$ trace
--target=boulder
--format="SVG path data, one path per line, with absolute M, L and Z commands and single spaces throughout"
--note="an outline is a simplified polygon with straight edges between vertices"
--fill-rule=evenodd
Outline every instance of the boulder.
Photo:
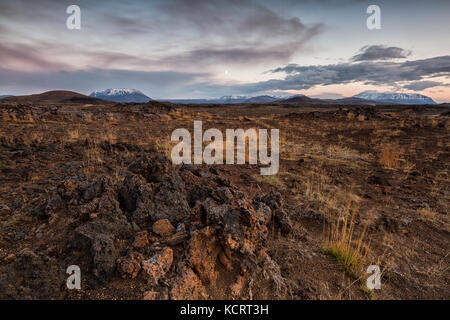
M 149 284 L 153 285 L 157 285 L 159 280 L 164 277 L 169 270 L 172 264 L 173 260 L 173 251 L 170 247 L 166 247 L 160 252 L 154 255 L 151 259 L 142 261 L 141 265 L 144 276 L 147 280 Z
M 116 262 L 117 264 L 117 270 L 122 278 L 127 278 L 132 279 L 136 278 L 139 273 L 141 269 L 141 262 L 144 258 L 141 254 L 136 252 L 130 251 L 127 255 L 123 257 L 119 257 Z
M 170 298 L 174 300 L 204 300 L 208 299 L 208 295 L 205 288 L 202 283 L 198 277 L 190 267 L 184 266 L 181 270 L 176 278 L 172 282 L 170 292 Z
M 168 236 L 175 232 L 175 229 L 168 219 L 162 219 L 157 221 L 153 224 L 152 231 L 157 234 L 164 237 Z

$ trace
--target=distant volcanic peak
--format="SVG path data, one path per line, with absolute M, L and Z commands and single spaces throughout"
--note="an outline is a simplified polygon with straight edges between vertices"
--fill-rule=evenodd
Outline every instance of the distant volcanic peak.
M 0 99 L 2 103 L 18 103 L 49 104 L 64 104 L 71 105 L 94 104 L 105 104 L 110 102 L 87 96 L 76 92 L 63 90 L 54 90 L 38 94 L 27 95 L 23 96 L 12 96 Z
M 302 103 L 319 102 L 322 100 L 318 99 L 314 99 L 301 94 L 297 95 L 295 95 L 287 98 L 283 100 L 283 102 L 287 102 Z
M 92 97 L 118 102 L 135 102 L 144 103 L 153 100 L 138 90 L 130 88 L 110 88 L 112 89 L 98 90 L 93 92 L 89 95 Z
M 279 98 L 267 95 L 260 95 L 262 96 L 257 96 L 246 99 L 245 103 L 256 103 L 273 102 L 279 100 Z
M 223 96 L 218 100 L 239 100 L 237 99 L 241 100 L 250 98 L 248 96 L 240 95 L 235 96 L 233 95 L 226 95 L 228 96 Z
M 380 102 L 387 103 L 410 104 L 437 104 L 432 99 L 424 95 L 418 94 L 403 93 L 387 92 L 365 91 L 353 96 L 354 98 L 358 98 Z
M 112 95 L 117 95 L 136 94 L 142 94 L 142 92 L 138 90 L 130 88 L 109 88 L 111 89 L 98 90 L 94 91 L 91 95 L 97 94 Z

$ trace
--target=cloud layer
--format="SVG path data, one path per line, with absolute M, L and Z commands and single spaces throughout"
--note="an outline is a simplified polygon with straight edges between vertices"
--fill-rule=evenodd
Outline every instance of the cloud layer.
M 60 68 L 60 64 L 53 66 L 52 62 L 64 60 L 73 69 L 89 66 L 117 69 L 129 68 L 148 71 L 174 68 L 192 71 L 199 68 L 203 69 L 219 65 L 236 66 L 248 66 L 272 63 L 286 63 L 323 31 L 322 23 L 304 24 L 299 17 L 280 14 L 260 1 L 246 0 L 178 0 L 115 2 L 101 0 L 94 2 L 80 1 L 82 17 L 82 26 L 79 32 L 71 32 L 65 29 L 65 5 L 55 0 L 44 0 L 43 2 L 27 4 L 23 1 L 18 0 L 13 2 L 1 4 L 0 19 L 0 30 L 7 27 L 9 31 L 0 38 L 5 49 L 10 51 L 2 53 L 3 68 L 14 69 L 21 62 L 47 68 Z M 23 51 L 32 53 L 32 57 L 24 56 Z M 39 29 L 36 29 L 35 23 L 39 23 Z
M 65 26 L 67 4 L 58 0 L 46 0 L 31 2 L 26 0 L 0 1 L 0 94 L 23 94 L 55 89 L 68 89 L 85 93 L 109 87 L 134 87 L 154 98 L 174 98 L 217 97 L 222 95 L 243 94 L 253 95 L 278 91 L 300 91 L 322 89 L 311 94 L 341 95 L 345 92 L 334 92 L 327 86 L 349 84 L 359 88 L 365 85 L 378 86 L 393 86 L 399 89 L 418 91 L 430 89 L 448 91 L 449 66 L 448 45 L 443 39 L 447 36 L 434 17 L 450 6 L 447 1 L 435 0 L 431 6 L 415 0 L 407 19 L 398 15 L 393 22 L 394 12 L 404 12 L 404 3 L 381 1 L 383 13 L 383 28 L 379 31 L 368 31 L 365 25 L 367 4 L 354 0 L 335 1 L 255 0 L 183 0 L 77 1 L 82 13 L 82 26 L 80 31 L 69 31 Z M 411 41 L 403 30 L 415 30 L 415 24 L 421 24 L 419 32 Z M 414 57 L 409 48 L 414 48 Z
M 272 73 L 276 73 L 283 72 L 287 74 L 285 78 L 281 80 L 271 80 L 257 83 L 247 86 L 248 90 L 254 91 L 277 90 L 293 90 L 308 89 L 315 86 L 326 85 L 344 84 L 354 82 L 361 82 L 365 84 L 376 85 L 397 85 L 403 82 L 424 80 L 425 78 L 442 77 L 450 77 L 450 56 L 433 57 L 433 58 L 408 61 L 404 62 L 370 61 L 344 63 L 329 65 L 319 65 L 303 66 L 292 64 L 271 70 Z M 435 81 L 432 83 L 429 81 L 425 82 L 421 81 L 422 86 L 428 87 L 432 84 L 435 86 L 442 84 Z M 419 82 L 415 82 L 416 89 Z
M 390 47 L 382 45 L 372 45 L 370 46 L 366 46 L 362 48 L 359 53 L 352 57 L 351 61 L 366 61 L 385 60 L 389 60 L 405 58 L 410 55 L 411 55 L 411 51 L 407 50 L 397 47 Z
M 84 92 L 107 87 L 134 87 L 159 98 L 166 97 L 174 97 L 174 92 L 179 92 L 178 97 L 196 95 L 200 97 L 204 96 L 234 94 L 257 94 L 263 92 L 295 90 L 303 90 L 318 86 L 354 83 L 361 83 L 373 85 L 390 85 L 416 91 L 438 86 L 448 86 L 444 83 L 426 79 L 450 76 L 450 55 L 432 58 L 402 62 L 351 62 L 338 64 L 302 66 L 293 64 L 271 70 L 270 73 L 286 73 L 285 78 L 244 84 L 222 84 L 211 81 L 209 73 L 157 72 L 148 72 L 120 70 L 100 69 L 96 68 L 87 70 L 56 72 L 31 72 L 0 69 L 0 86 L 4 87 L 18 85 L 31 88 L 38 85 L 43 89 L 70 89 Z

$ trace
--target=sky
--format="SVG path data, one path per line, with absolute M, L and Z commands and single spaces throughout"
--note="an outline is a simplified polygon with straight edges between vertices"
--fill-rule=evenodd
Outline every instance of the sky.
M 450 102 L 450 0 L 417 1 L 309 0 L 109 0 L 86 1 L 42 0 L 38 1 L 0 0 L 0 95 L 16 95 L 38 93 L 50 90 L 71 90 L 86 94 L 108 88 L 135 88 L 154 99 L 195 98 L 215 98 L 227 95 L 264 95 L 284 96 L 299 94 L 320 98 L 337 98 L 351 96 L 367 90 L 426 94 L 437 102 Z M 71 30 L 65 25 L 69 15 L 66 10 L 69 5 L 78 5 L 81 10 L 81 28 Z M 381 10 L 381 29 L 367 29 L 366 20 L 371 15 L 366 12 L 369 5 L 378 5 Z

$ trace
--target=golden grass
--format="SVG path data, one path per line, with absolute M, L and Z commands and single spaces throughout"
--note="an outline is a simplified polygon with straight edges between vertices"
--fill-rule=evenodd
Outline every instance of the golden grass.
M 106 120 L 109 122 L 114 122 L 116 121 L 115 116 L 113 113 L 108 113 L 106 116 Z
M 172 148 L 175 144 L 175 142 L 168 141 L 167 139 L 166 139 L 159 138 L 155 140 L 151 140 L 151 142 L 158 152 L 162 153 L 168 157 L 170 160 L 171 158 L 171 152 Z
M 168 112 L 168 114 L 172 119 L 176 120 L 180 120 L 184 119 L 184 115 L 182 111 L 180 110 L 172 110 Z
M 2 113 L 2 122 L 7 122 L 11 121 L 11 117 L 9 116 L 8 112 L 4 111 Z
M 28 112 L 24 118 L 24 122 L 27 123 L 35 123 L 35 120 L 32 114 L 29 113 Z
M 331 180 L 327 175 L 321 172 L 310 171 L 306 177 L 307 178 L 303 183 L 305 189 L 303 194 L 306 199 L 311 202 L 316 202 L 329 203 L 329 191 L 328 187 Z
M 395 144 L 385 144 L 380 147 L 380 158 L 379 160 L 380 164 L 387 168 L 393 169 L 398 167 L 399 165 L 400 158 L 402 154 L 402 152 L 399 146 Z
M 299 187 L 294 190 L 296 199 L 301 199 L 311 207 L 320 211 L 325 215 L 331 218 L 338 216 L 343 215 L 346 205 L 350 201 L 357 203 L 362 200 L 353 192 L 353 186 L 349 186 L 344 188 L 334 185 L 329 173 L 327 170 L 321 167 L 313 167 L 297 178 L 301 182 Z
M 118 139 L 117 135 L 110 129 L 107 126 L 104 131 L 99 135 L 99 140 L 102 141 L 106 141 L 113 144 L 114 143 L 116 143 Z
M 432 209 L 430 208 L 421 208 L 417 211 L 419 219 L 420 220 L 426 222 L 431 222 L 435 220 L 436 218 L 437 213 Z
M 74 141 L 78 140 L 80 137 L 80 133 L 78 128 L 74 128 L 76 129 L 69 129 L 67 132 L 67 133 L 69 140 Z
M 93 122 L 93 115 L 90 113 L 86 113 L 85 115 L 84 122 L 88 124 Z
M 368 161 L 372 156 L 371 154 L 362 154 L 358 151 L 341 145 L 331 145 L 325 146 L 319 143 L 311 143 L 299 141 L 294 137 L 287 139 L 282 134 L 280 143 L 281 147 L 281 153 L 282 159 L 293 160 L 297 160 L 301 158 L 313 158 L 317 160 L 329 163 L 333 163 L 341 165 L 345 165 L 354 167 L 358 166 L 357 161 Z M 285 141 L 282 141 L 284 137 Z
M 376 129 L 372 132 L 378 137 L 394 137 L 399 136 L 402 134 L 402 130 L 396 129 Z
M 369 157 L 366 155 L 361 155 L 358 151 L 351 149 L 350 148 L 337 145 L 331 145 L 326 149 L 325 154 L 330 158 L 335 158 L 345 160 L 357 160 L 366 159 Z
M 355 223 L 355 216 L 352 212 L 352 202 L 349 202 L 346 208 L 343 216 L 330 226 L 328 237 L 328 239 L 323 247 L 324 252 L 335 259 L 342 267 L 345 273 L 356 278 L 360 277 L 363 273 L 363 269 L 366 263 L 367 257 L 370 251 L 369 243 L 366 243 L 365 237 L 366 231 L 365 227 L 358 239 L 354 239 Z
M 85 154 L 87 162 L 86 160 L 87 167 L 94 166 L 98 164 L 102 164 L 104 162 L 103 157 L 103 153 L 102 149 L 99 148 L 97 144 L 93 143 L 90 143 L 86 153 L 87 154 Z

